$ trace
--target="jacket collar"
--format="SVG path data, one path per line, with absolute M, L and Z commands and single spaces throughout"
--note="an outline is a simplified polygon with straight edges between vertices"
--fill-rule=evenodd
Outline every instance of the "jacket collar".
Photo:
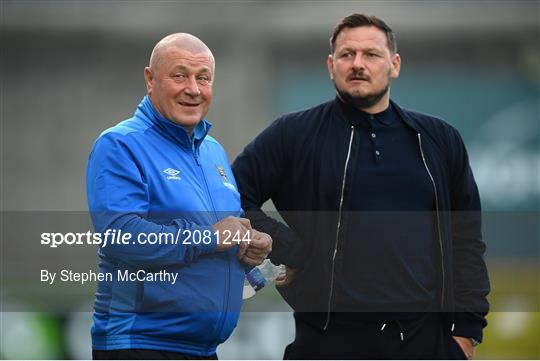
M 401 118 L 407 126 L 408 126 L 417 133 L 421 132 L 420 131 L 418 125 L 415 121 L 415 120 L 410 117 L 399 105 L 392 100 L 390 100 L 391 105 L 392 105 L 397 113 Z
M 156 110 L 147 95 L 145 96 L 139 104 L 135 113 L 135 116 L 142 119 L 146 122 L 151 123 L 159 132 L 184 148 L 196 150 L 204 139 L 213 125 L 203 118 L 196 126 L 192 137 L 190 137 L 187 130 L 183 127 L 174 123 L 163 116 Z
M 345 103 L 336 96 L 334 101 L 339 117 L 341 118 L 350 124 L 356 126 L 366 124 L 369 122 L 369 114 L 357 109 L 350 105 Z M 374 115 L 382 124 L 388 125 L 392 123 L 389 116 L 391 111 L 395 111 L 408 127 L 418 133 L 419 131 L 418 127 L 415 121 L 408 116 L 407 114 L 397 103 L 390 99 L 390 106 L 384 111 Z

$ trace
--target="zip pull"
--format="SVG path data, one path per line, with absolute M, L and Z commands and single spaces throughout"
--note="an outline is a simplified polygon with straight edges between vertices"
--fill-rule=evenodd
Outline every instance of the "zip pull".
M 386 326 L 386 323 L 384 323 L 381 328 L 381 331 L 383 331 Z
M 420 150 L 422 160 L 425 164 L 426 162 L 425 157 L 423 152 L 421 148 L 421 134 L 419 133 L 417 133 L 417 136 L 418 138 L 421 151 Z

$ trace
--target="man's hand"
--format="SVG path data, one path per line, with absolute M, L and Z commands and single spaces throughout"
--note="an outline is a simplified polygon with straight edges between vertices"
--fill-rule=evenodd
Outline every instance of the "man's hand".
M 457 336 L 452 336 L 461 348 L 466 356 L 468 360 L 472 360 L 474 357 L 474 346 L 471 340 L 468 338 Z
M 287 266 L 285 266 L 285 274 L 278 276 L 275 281 L 276 285 L 276 286 L 280 287 L 288 285 L 293 281 L 296 275 L 297 271 L 296 269 L 291 268 Z
M 238 258 L 248 265 L 252 266 L 256 266 L 261 264 L 266 258 L 272 249 L 272 239 L 268 234 L 260 232 L 256 230 L 252 229 L 251 231 L 251 239 L 249 243 L 245 242 L 240 242 L 245 244 L 244 248 L 240 248 L 238 254 Z
M 233 241 L 236 239 L 242 239 L 240 240 L 248 239 L 250 235 L 248 233 L 252 232 L 250 221 L 248 219 L 228 216 L 212 226 L 217 233 L 217 251 L 223 251 L 229 249 L 235 245 L 239 245 L 240 251 L 247 246 L 247 242 L 244 241 L 240 242 Z

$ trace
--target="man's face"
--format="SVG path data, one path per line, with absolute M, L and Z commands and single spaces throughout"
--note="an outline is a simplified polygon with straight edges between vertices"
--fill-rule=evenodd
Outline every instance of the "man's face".
M 333 54 L 328 55 L 327 65 L 330 75 L 340 96 L 345 100 L 362 109 L 369 108 L 379 103 L 381 99 L 389 97 L 388 92 L 392 79 L 398 78 L 400 67 L 400 58 L 398 54 L 392 54 L 388 46 L 385 32 L 373 26 L 363 26 L 354 28 L 346 28 L 341 31 L 336 40 Z
M 206 115 L 210 108 L 212 97 L 213 73 L 214 66 L 213 59 L 210 53 L 199 53 L 195 54 L 183 49 L 172 47 L 164 49 L 154 69 L 146 68 L 144 72 L 148 95 L 157 111 L 166 118 L 177 124 L 187 128 L 191 133 L 200 120 Z

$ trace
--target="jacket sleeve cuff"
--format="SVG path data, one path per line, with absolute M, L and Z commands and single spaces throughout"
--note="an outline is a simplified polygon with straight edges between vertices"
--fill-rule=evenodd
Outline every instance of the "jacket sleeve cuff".
M 212 226 L 195 226 L 194 229 L 196 229 L 200 231 L 203 236 L 205 231 L 209 231 L 210 233 L 210 241 L 204 242 L 204 237 L 202 240 L 199 244 L 194 244 L 195 247 L 199 248 L 201 254 L 207 254 L 212 253 L 216 250 L 217 246 L 217 238 L 215 232 L 215 231 Z
M 307 259 L 307 255 L 305 254 L 305 250 L 300 239 L 287 227 L 281 224 L 273 234 L 274 236 L 273 250 L 269 255 L 270 260 L 276 265 L 283 264 L 294 269 L 302 269 Z
M 217 247 L 217 239 L 215 231 L 211 225 L 200 225 L 192 223 L 188 223 L 183 220 L 177 219 L 172 222 L 178 227 L 178 232 L 180 232 L 179 243 L 179 247 L 187 247 L 192 250 L 195 256 L 205 254 L 213 253 Z M 209 235 L 209 239 L 206 235 Z
M 477 319 L 461 318 L 456 317 L 453 328 L 452 335 L 461 337 L 472 338 L 480 343 L 483 338 L 483 328 L 485 327 L 486 321 L 481 319 Z

